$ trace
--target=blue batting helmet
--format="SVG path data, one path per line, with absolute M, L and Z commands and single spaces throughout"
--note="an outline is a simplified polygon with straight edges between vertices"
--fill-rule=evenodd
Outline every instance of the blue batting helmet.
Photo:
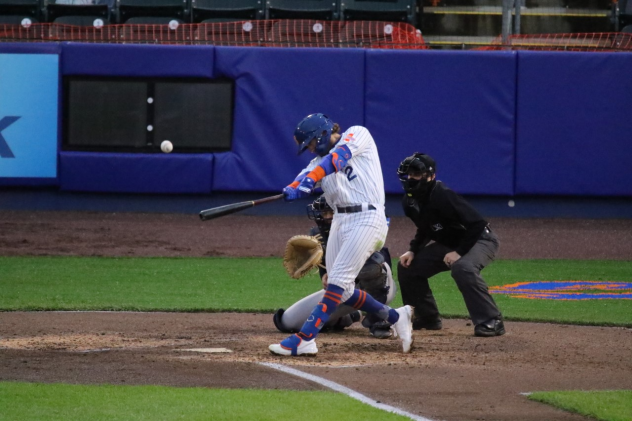
M 331 134 L 334 124 L 327 116 L 321 113 L 314 113 L 316 114 L 311 114 L 304 118 L 297 126 L 294 133 L 294 137 L 298 145 L 298 153 L 299 155 L 306 150 L 312 140 L 316 137 L 317 141 L 316 153 L 321 156 L 325 156 L 329 151 Z

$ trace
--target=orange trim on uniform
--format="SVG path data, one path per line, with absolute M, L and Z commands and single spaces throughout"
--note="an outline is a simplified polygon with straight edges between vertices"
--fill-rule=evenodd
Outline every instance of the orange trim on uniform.
M 339 156 L 336 152 L 332 152 L 331 154 L 332 160 L 332 164 L 335 169 L 336 172 L 340 171 L 341 168 L 338 168 L 338 165 L 335 163 L 339 160 Z
M 359 293 L 358 299 L 357 300 L 353 305 L 352 307 L 355 308 L 360 309 L 364 304 L 366 300 L 367 295 L 366 292 L 360 290 Z
M 325 313 L 326 313 L 328 307 L 327 306 L 325 303 L 319 302 L 321 303 L 317 304 L 321 306 L 321 310 Z
M 297 188 L 299 186 L 300 182 L 298 181 L 294 181 L 294 182 L 288 185 L 288 187 Z
M 319 317 L 316 321 L 315 326 L 316 327 L 318 328 L 321 324 L 322 322 L 320 318 Z
M 322 179 L 326 176 L 325 170 L 319 165 L 306 176 L 312 179 L 316 182 L 320 181 Z
M 333 296 L 333 297 L 337 297 L 341 299 L 342 298 L 342 294 L 339 294 L 332 291 L 326 291 L 325 294 L 329 294 Z
M 333 293 L 327 292 L 326 292 L 324 296 L 324 298 L 327 298 L 333 301 L 337 304 L 339 304 L 342 296 L 337 294 L 333 295 Z

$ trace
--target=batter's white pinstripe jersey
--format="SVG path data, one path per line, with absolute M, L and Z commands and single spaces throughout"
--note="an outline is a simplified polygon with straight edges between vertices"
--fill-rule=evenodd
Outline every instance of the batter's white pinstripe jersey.
M 376 144 L 367 128 L 360 126 L 352 126 L 343 133 L 341 138 L 334 148 L 339 146 L 346 145 L 352 153 L 352 157 L 341 171 L 328 175 L 321 180 L 321 186 L 324 192 L 327 203 L 335 209 L 334 206 L 347 206 L 365 203 L 383 207 L 385 203 L 383 176 Z M 318 157 L 311 161 L 306 170 L 309 172 L 319 164 L 322 158 Z

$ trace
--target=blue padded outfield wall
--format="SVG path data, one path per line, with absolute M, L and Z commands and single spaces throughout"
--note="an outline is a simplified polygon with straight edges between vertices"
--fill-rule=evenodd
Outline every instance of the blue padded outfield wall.
M 324 112 L 344 128 L 358 124 L 367 126 L 378 144 L 387 193 L 402 192 L 395 173 L 400 160 L 418 150 L 436 157 L 439 178 L 462 194 L 503 196 L 536 195 L 605 196 L 632 196 L 632 77 L 632 54 L 623 53 L 433 51 L 183 46 L 119 45 L 69 43 L 53 44 L 1 44 L 0 53 L 0 185 L 56 185 L 64 191 L 147 193 L 279 192 L 311 159 L 308 153 L 297 158 L 292 133 L 297 122 L 308 113 Z M 61 151 L 61 77 L 71 75 L 106 76 L 110 77 L 229 78 L 235 81 L 235 93 L 232 150 L 220 153 L 178 153 L 177 146 L 172 154 Z
M 395 171 L 402 159 L 416 151 L 430 154 L 437 162 L 438 178 L 464 194 L 512 195 L 514 186 L 515 122 L 515 99 L 516 53 L 498 53 L 426 51 L 419 53 L 388 51 L 369 51 L 366 55 L 366 121 L 378 144 L 387 188 L 389 192 L 401 192 L 401 187 Z
M 517 113 L 518 119 L 516 145 L 516 194 L 546 194 L 632 196 L 632 54 L 600 53 L 596 54 L 584 53 L 564 54 L 521 52 L 518 57 L 518 94 Z

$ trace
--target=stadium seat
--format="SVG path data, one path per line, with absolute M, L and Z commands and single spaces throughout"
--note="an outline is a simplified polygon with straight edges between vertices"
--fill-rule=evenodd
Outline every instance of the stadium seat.
M 372 21 L 349 21 L 343 22 L 343 26 L 340 30 L 340 47 L 372 48 L 405 49 L 411 49 L 414 44 L 415 48 L 422 49 L 426 48 L 423 44 L 423 40 L 418 37 L 418 33 L 414 28 L 404 23 Z
M 129 19 L 125 22 L 126 24 L 139 25 L 168 25 L 174 22 L 179 25 L 185 23 L 183 20 L 170 17 L 134 17 Z
M 198 23 L 201 23 L 208 24 L 213 23 L 236 22 L 243 22 L 244 20 L 240 18 L 210 18 L 204 20 Z
M 81 17 L 92 18 L 92 20 L 99 18 L 103 20 L 105 24 L 109 23 L 111 18 L 110 9 L 107 3 L 99 4 L 70 4 L 65 1 L 61 1 L 57 2 L 55 0 L 47 2 L 45 10 L 46 18 L 46 22 L 54 22 L 61 17 L 78 17 L 77 22 L 88 22 L 88 19 L 81 19 Z M 83 26 L 91 26 L 89 25 L 80 25 Z
M 329 20 L 339 20 L 339 14 L 340 4 L 338 0 L 268 0 L 266 7 L 266 19 L 306 19 Z
M 50 32 L 45 38 L 52 41 L 87 41 L 106 42 L 115 41 L 117 38 L 116 26 L 110 26 L 108 22 L 100 16 L 89 16 L 72 15 L 68 16 L 62 16 L 55 19 L 50 26 Z
M 416 26 L 417 22 L 416 0 L 344 0 L 341 4 L 341 12 L 342 20 L 347 21 L 357 21 L 361 20 L 368 21 L 381 21 L 404 22 Z
M 215 19 L 229 19 L 245 21 L 248 20 L 262 20 L 265 16 L 264 11 L 263 0 L 192 0 L 191 6 L 193 23 L 199 23 L 206 20 Z
M 19 25 L 23 24 L 24 19 L 29 19 L 30 23 L 38 23 L 38 21 L 34 18 L 22 15 L 0 15 L 0 24 L 3 25 Z
M 298 20 L 282 19 L 274 22 L 271 27 L 268 33 L 266 45 L 273 47 L 338 47 L 340 22 L 336 21 L 332 22 L 323 20 Z
M 116 11 L 117 9 L 117 16 L 116 21 L 119 23 L 127 23 L 130 18 L 166 18 L 179 20 L 185 22 L 190 22 L 190 14 L 187 0 L 117 0 Z
M 55 19 L 53 23 L 61 25 L 69 25 L 91 27 L 105 26 L 109 22 L 104 21 L 102 17 L 94 15 L 95 16 L 89 16 L 72 15 L 68 16 L 62 16 Z M 100 19 L 100 22 L 97 21 Z
M 119 32 L 119 39 L 124 42 L 141 43 L 188 43 L 191 38 L 191 31 L 188 25 L 182 26 L 185 22 L 181 20 L 168 17 L 137 17 L 128 19 L 125 24 L 120 27 Z
M 0 16 L 16 16 L 20 17 L 20 21 L 24 18 L 29 18 L 33 21 L 39 21 L 41 18 L 40 0 L 0 0 Z M 12 18 L 6 18 L 10 20 Z
M 261 20 L 259 21 L 255 20 L 248 21 L 208 22 L 198 24 L 193 34 L 193 43 L 198 44 L 208 44 L 224 46 L 259 46 L 264 45 L 266 36 L 270 28 L 270 21 Z

